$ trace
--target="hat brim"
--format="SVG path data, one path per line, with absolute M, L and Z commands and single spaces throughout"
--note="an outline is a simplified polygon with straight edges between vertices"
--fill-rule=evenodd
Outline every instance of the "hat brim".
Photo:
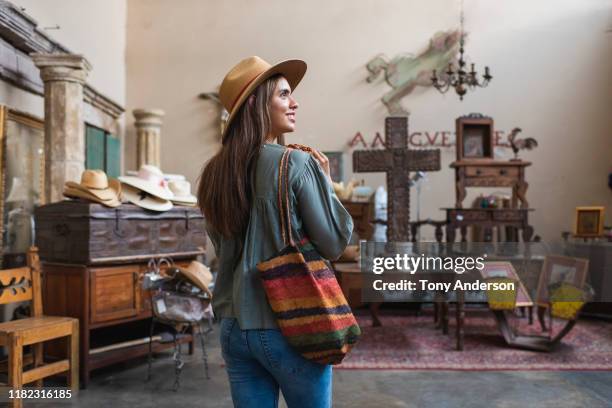
M 294 91 L 297 86 L 301 81 L 306 71 L 307 66 L 304 60 L 292 59 L 290 60 L 286 60 L 274 65 L 262 73 L 249 84 L 236 101 L 223 130 L 222 138 L 223 140 L 226 136 L 233 120 L 239 111 L 240 108 L 256 87 L 272 76 L 281 75 L 287 79 L 292 91 Z
M 164 200 L 169 200 L 173 197 L 173 193 L 169 190 L 138 177 L 130 176 L 120 176 L 118 179 L 125 185 L 127 185 L 143 191 L 157 198 Z
M 197 203 L 197 199 L 196 197 L 192 195 L 184 196 L 179 196 L 175 195 L 171 200 L 173 202 L 183 204 L 191 204 L 195 205 Z
M 178 201 L 172 200 L 172 203 L 175 205 L 179 206 L 192 207 L 196 207 L 197 203 L 185 202 Z
M 173 208 L 173 204 L 168 200 L 161 199 L 150 195 L 146 191 L 138 189 L 129 185 L 125 185 L 122 192 L 123 198 L 133 204 L 145 209 L 161 212 L 169 210 Z M 143 192 L 147 194 L 142 194 Z
M 117 207 L 121 205 L 121 203 L 118 197 L 110 200 L 103 200 L 87 191 L 83 191 L 83 190 L 65 186 L 63 193 L 64 196 L 71 198 L 75 198 L 84 199 L 101 204 L 105 206 L 113 208 Z

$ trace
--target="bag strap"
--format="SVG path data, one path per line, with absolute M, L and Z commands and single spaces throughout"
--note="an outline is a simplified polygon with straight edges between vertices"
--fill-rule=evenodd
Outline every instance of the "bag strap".
M 293 149 L 287 148 L 283 154 L 279 165 L 278 178 L 278 202 L 281 227 L 281 233 L 284 245 L 289 245 L 294 246 L 295 244 L 292 237 L 291 218 L 289 196 L 289 187 L 288 166 L 290 154 Z

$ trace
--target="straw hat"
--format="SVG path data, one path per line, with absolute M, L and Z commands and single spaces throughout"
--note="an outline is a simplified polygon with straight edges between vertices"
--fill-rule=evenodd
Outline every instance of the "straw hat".
M 97 197 L 98 199 L 107 201 L 117 199 L 120 191 L 115 189 L 117 184 L 114 184 L 114 189 L 110 186 L 108 177 L 104 171 L 100 170 L 92 170 L 88 169 L 83 171 L 80 184 L 73 181 L 68 181 L 65 183 L 65 187 L 82 191 L 88 193 Z
M 272 65 L 261 58 L 257 56 L 252 56 L 241 61 L 228 72 L 223 81 L 220 87 L 219 94 L 219 98 L 222 104 L 229 114 L 226 124 L 223 131 L 222 138 L 225 138 L 228 129 L 232 121 L 242 105 L 255 88 L 267 79 L 275 75 L 279 74 L 285 77 L 290 85 L 293 91 L 304 76 L 307 67 L 305 61 L 294 59 L 285 61 Z
M 166 200 L 155 197 L 142 190 L 140 190 L 127 184 L 124 184 L 122 194 L 123 198 L 128 201 L 142 208 L 154 211 L 166 211 L 172 209 L 173 205 L 169 200 Z
M 197 202 L 197 198 L 191 194 L 191 186 L 189 182 L 185 180 L 171 180 L 168 185 L 174 196 L 171 200 L 173 203 L 181 205 L 189 205 L 194 206 Z
M 137 176 L 120 176 L 119 180 L 126 185 L 134 187 L 147 193 L 152 196 L 165 200 L 169 200 L 173 197 L 173 193 L 168 189 L 167 182 L 164 178 L 164 175 L 158 167 L 151 165 L 142 165 L 139 170 Z
M 68 197 L 73 198 L 80 198 L 99 203 L 109 207 L 116 207 L 120 205 L 121 185 L 117 179 L 108 179 L 106 173 L 101 170 L 85 170 L 82 174 L 80 184 L 72 181 L 65 182 L 63 194 Z
M 197 261 L 192 261 L 186 268 L 178 267 L 179 270 L 182 275 L 193 284 L 207 293 L 212 297 L 212 295 L 208 287 L 213 280 L 213 276 L 208 267 L 201 263 Z
M 120 206 L 121 204 L 119 197 L 111 200 L 102 200 L 90 193 L 80 190 L 64 186 L 63 195 L 66 197 L 76 199 L 84 199 L 93 202 L 101 204 L 108 207 L 114 208 Z M 117 186 L 117 188 L 120 188 L 120 183 L 116 180 L 112 180 L 108 182 L 112 185 L 114 182 Z

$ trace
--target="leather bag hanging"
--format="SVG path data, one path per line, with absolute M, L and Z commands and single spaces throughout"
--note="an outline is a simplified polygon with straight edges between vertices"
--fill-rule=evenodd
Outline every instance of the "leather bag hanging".
M 278 200 L 281 224 L 281 233 L 285 247 L 274 257 L 257 265 L 269 303 L 275 315 L 281 332 L 287 340 L 303 357 L 321 364 L 339 364 L 349 352 L 360 336 L 361 331 L 343 294 L 334 273 L 305 235 L 298 243 L 293 241 L 291 224 L 289 190 L 288 163 L 292 149 L 288 148 L 283 154 L 279 167 L 278 182 Z

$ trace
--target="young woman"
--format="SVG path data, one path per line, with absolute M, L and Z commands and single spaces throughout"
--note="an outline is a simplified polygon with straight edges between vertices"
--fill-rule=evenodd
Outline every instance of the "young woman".
M 280 332 L 262 286 L 256 264 L 276 255 L 284 247 L 281 235 L 278 202 L 278 166 L 285 147 L 275 143 L 280 136 L 295 130 L 298 105 L 292 93 L 306 72 L 306 64 L 299 60 L 289 60 L 272 66 L 257 56 L 242 61 L 227 74 L 220 88 L 220 99 L 230 115 L 223 133 L 221 150 L 206 164 L 199 181 L 198 201 L 207 223 L 207 229 L 219 260 L 219 270 L 214 290 L 213 305 L 216 316 L 221 319 L 220 339 L 230 383 L 233 402 L 236 407 L 277 407 L 280 388 L 289 407 L 331 407 L 332 367 L 308 361 L 290 347 Z M 298 236 L 306 234 L 322 256 L 328 259 L 336 259 L 343 251 L 349 241 L 353 226 L 351 218 L 332 191 L 328 159 L 321 153 L 313 148 L 311 154 L 296 150 L 289 157 L 289 178 L 293 233 Z

